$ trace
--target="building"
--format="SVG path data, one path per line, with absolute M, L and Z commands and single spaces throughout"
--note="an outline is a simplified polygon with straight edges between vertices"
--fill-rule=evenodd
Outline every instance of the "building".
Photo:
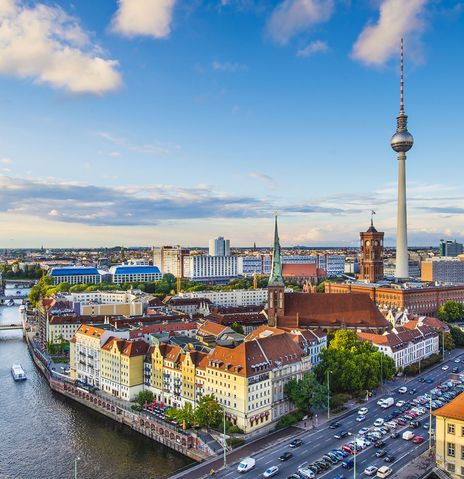
M 222 237 L 217 238 L 209 240 L 209 256 L 230 256 L 230 240 L 227 240 Z
M 173 297 L 167 297 L 165 301 L 166 306 L 173 310 L 180 311 L 187 314 L 191 317 L 199 313 L 200 310 L 204 309 L 207 305 L 212 304 L 210 300 L 205 298 Z
M 399 279 L 405 279 L 409 278 L 408 261 L 407 222 L 406 187 L 406 154 L 412 147 L 414 142 L 413 137 L 409 132 L 407 128 L 407 121 L 408 117 L 405 113 L 403 93 L 404 84 L 403 71 L 403 39 L 401 39 L 400 83 L 400 109 L 397 118 L 397 125 L 396 132 L 391 139 L 391 147 L 397 153 L 398 175 L 398 193 L 397 216 L 396 255 L 396 264 L 395 277 Z
M 258 255 L 238 256 L 237 261 L 238 275 L 243 276 L 251 276 L 255 274 L 261 275 L 270 273 L 271 261 L 271 256 L 266 254 L 267 255 Z
M 453 241 L 440 239 L 439 251 L 440 257 L 455 257 L 460 255 L 464 252 L 463 248 L 463 244 L 456 242 L 456 240 Z
M 224 307 L 249 306 L 255 306 L 264 305 L 266 302 L 268 293 L 266 288 L 261 288 L 257 289 L 243 289 L 228 291 L 205 291 L 185 292 L 181 292 L 176 295 L 176 297 L 185 298 L 197 298 L 206 299 L 210 301 L 212 305 Z
M 101 356 L 100 387 L 102 390 L 113 396 L 129 401 L 133 400 L 138 393 L 144 389 L 144 377 L 143 368 L 145 356 L 148 350 L 148 343 L 139 339 L 132 340 L 122 339 L 115 337 L 111 337 L 101 346 Z
M 451 477 L 455 479 L 464 478 L 464 393 L 461 394 L 444 406 L 434 411 L 433 414 L 436 418 L 435 437 L 435 455 L 437 467 L 443 470 Z
M 51 269 L 49 274 L 53 279 L 54 283 L 57 284 L 65 282 L 71 285 L 80 284 L 98 284 L 102 282 L 102 276 L 105 274 L 94 267 L 73 266 L 63 268 L 57 267 Z
M 369 284 L 358 282 L 351 282 L 347 283 L 325 283 L 325 293 L 337 293 L 366 294 L 382 309 L 391 309 L 403 311 L 407 310 L 411 313 L 434 316 L 440 307 L 447 301 L 455 301 L 464 303 L 464 285 L 441 285 L 417 283 L 391 283 L 385 282 Z
M 263 311 L 263 305 L 259 306 L 247 306 L 225 307 L 208 307 L 208 309 L 205 313 L 205 320 L 212 321 L 221 325 L 230 326 L 235 323 L 239 324 L 243 328 L 245 336 L 260 326 L 267 323 L 267 319 Z
M 396 368 L 400 369 L 425 359 L 430 356 L 439 352 L 439 337 L 436 331 L 428 325 L 412 325 L 405 324 L 405 326 L 396 327 L 390 331 L 383 334 L 375 334 L 367 332 L 357 332 L 359 340 L 367 341 L 377 347 L 380 352 L 392 358 L 395 362 Z
M 360 233 L 361 250 L 360 271 L 357 279 L 372 283 L 376 283 L 384 278 L 383 256 L 384 236 L 384 232 L 378 232 L 374 226 L 372 218 L 371 220 L 371 224 L 368 230 Z
M 174 246 L 169 246 L 153 247 L 153 265 L 158 267 L 161 273 L 164 274 L 170 273 L 177 277 L 184 277 L 184 258 L 189 256 L 190 250 L 182 247 L 179 245 Z
M 236 346 L 242 342 L 245 337 L 241 334 L 237 333 L 229 327 L 210 320 L 206 320 L 197 325 L 196 339 L 200 342 L 211 348 L 217 345 L 228 347 Z
M 325 275 L 328 277 L 340 277 L 344 274 L 345 266 L 345 256 L 341 255 L 329 254 L 318 255 L 318 268 L 325 271 Z
M 184 258 L 184 275 L 192 281 L 205 282 L 209 282 L 213 283 L 218 282 L 228 282 L 229 280 L 238 276 L 238 256 L 211 256 L 191 255 L 191 256 Z
M 304 263 L 282 263 L 282 274 L 284 279 L 294 281 L 301 283 L 308 281 L 317 284 L 320 280 L 326 276 L 326 271 L 323 269 L 317 268 L 316 264 Z
M 389 327 L 389 323 L 383 316 L 375 304 L 367 295 L 359 294 L 344 295 L 340 294 L 292 293 L 285 292 L 285 288 L 282 274 L 281 251 L 276 217 L 275 228 L 272 269 L 268 284 L 268 302 L 266 312 L 270 326 L 281 328 L 306 328 L 313 329 L 318 328 L 328 330 L 332 329 L 349 328 L 358 330 L 369 329 L 382 332 Z
M 140 283 L 157 281 L 163 278 L 158 266 L 147 266 L 127 265 L 123 264 L 118 266 L 112 266 L 109 271 L 111 278 L 111 282 L 118 284 L 129 282 L 136 282 Z
M 464 260 L 450 257 L 433 257 L 421 263 L 421 279 L 426 282 L 453 283 L 464 283 Z
M 421 275 L 421 261 L 409 259 L 408 264 L 408 270 L 409 278 L 414 279 L 419 279 Z M 396 260 L 393 258 L 384 261 L 384 274 L 386 278 L 394 278 L 396 273 Z

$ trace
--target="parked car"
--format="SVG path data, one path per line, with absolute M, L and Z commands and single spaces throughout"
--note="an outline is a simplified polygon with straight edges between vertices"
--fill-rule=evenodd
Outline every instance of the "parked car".
M 342 467 L 345 469 L 352 469 L 354 465 L 354 461 L 351 457 L 350 459 L 347 459 L 342 462 Z

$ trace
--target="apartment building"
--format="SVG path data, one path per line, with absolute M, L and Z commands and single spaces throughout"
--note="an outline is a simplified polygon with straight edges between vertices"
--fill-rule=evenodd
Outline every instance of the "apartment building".
M 427 260 L 421 263 L 421 277 L 422 281 L 429 282 L 452 283 L 464 283 L 464 258 L 438 257 L 427 259 Z
M 443 470 L 452 478 L 456 479 L 464 477 L 464 393 L 462 393 L 443 407 L 432 412 L 436 419 L 435 451 L 437 467 Z
M 192 281 L 207 282 L 213 282 L 224 281 L 238 276 L 238 256 L 229 256 L 191 255 L 184 258 L 184 276 Z
M 253 306 L 264 305 L 267 301 L 267 287 L 258 289 L 223 291 L 206 291 L 184 292 L 179 293 L 176 297 L 187 298 L 200 298 L 209 300 L 213 306 L 228 306 L 232 307 L 239 306 Z

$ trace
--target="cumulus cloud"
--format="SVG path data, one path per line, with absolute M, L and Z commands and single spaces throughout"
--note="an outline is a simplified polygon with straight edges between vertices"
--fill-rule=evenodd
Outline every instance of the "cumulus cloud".
M 308 57 L 318 53 L 326 53 L 329 49 L 329 48 L 326 42 L 319 40 L 317 40 L 312 42 L 305 47 L 298 50 L 297 52 L 297 56 L 300 57 Z
M 308 29 L 314 25 L 329 20 L 333 12 L 334 0 L 283 0 L 274 10 L 267 24 L 267 30 L 272 39 L 281 44 L 286 44 L 293 36 L 302 32 Z
M 137 36 L 147 36 L 157 38 L 164 38 L 170 35 L 174 7 L 177 0 L 119 0 L 118 5 L 118 9 L 112 21 L 112 30 L 122 35 L 130 37 Z
M 228 62 L 224 62 L 214 61 L 212 64 L 212 69 L 216 71 L 233 73 L 241 71 L 245 71 L 249 69 L 248 68 L 247 65 L 242 64 L 238 63 Z
M 361 33 L 353 47 L 352 56 L 356 59 L 364 63 L 378 65 L 382 64 L 398 51 L 399 41 L 401 37 L 412 37 L 419 34 L 423 31 L 424 25 L 422 14 L 427 3 L 427 0 L 382 0 L 380 7 L 379 18 L 376 23 L 367 25 Z
M 48 6 L 41 3 L 31 6 L 18 0 L 0 0 L 0 73 L 16 76 L 22 78 L 31 78 L 40 83 L 44 83 L 74 93 L 84 93 L 101 94 L 118 88 L 121 84 L 121 76 L 117 70 L 118 62 L 104 58 L 102 49 L 91 41 L 88 33 L 83 30 L 76 18 L 70 16 L 57 6 Z

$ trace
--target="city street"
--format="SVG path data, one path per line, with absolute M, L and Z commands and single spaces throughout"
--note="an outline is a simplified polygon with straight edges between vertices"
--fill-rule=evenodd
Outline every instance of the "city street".
M 303 464 L 310 464 L 319 459 L 328 452 L 354 440 L 354 436 L 363 427 L 371 427 L 377 418 L 385 418 L 396 406 L 384 410 L 375 403 L 381 396 L 369 404 L 369 410 L 364 421 L 356 422 L 357 409 L 337 421 L 342 425 L 336 429 L 330 429 L 328 422 L 315 431 L 309 431 L 299 436 L 305 444 L 292 450 L 288 445 L 290 441 L 271 447 L 264 451 L 252 455 L 256 461 L 256 467 L 249 475 L 253 477 L 262 476 L 263 472 L 271 466 L 277 465 L 279 469 L 278 477 L 286 477 L 296 472 L 298 467 Z M 429 422 L 428 407 L 427 413 L 420 418 L 421 426 L 414 430 L 415 434 L 423 436 L 426 440 L 423 444 L 417 445 L 401 438 L 393 439 L 387 435 L 382 439 L 385 443 L 384 449 L 396 459 L 390 464 L 386 464 L 382 458 L 376 458 L 374 453 L 378 450 L 372 446 L 356 454 L 356 477 L 369 477 L 362 471 L 369 466 L 389 465 L 393 470 L 393 476 L 414 457 L 418 456 L 428 448 L 428 430 L 423 428 L 423 424 Z M 382 397 L 392 397 L 397 401 L 401 399 L 407 401 L 432 390 L 438 384 L 448 379 L 456 357 L 460 357 L 464 362 L 464 353 L 452 356 L 437 367 L 420 375 L 432 380 L 430 384 L 418 381 L 419 376 L 407 383 L 408 393 L 402 394 L 396 392 L 387 394 Z M 335 464 L 327 471 L 316 476 L 331 479 L 342 473 L 346 478 L 354 477 L 354 469 L 346 470 L 342 468 L 341 462 Z M 244 477 L 236 471 L 237 462 L 217 473 L 217 477 L 231 479 Z M 281 462 L 278 457 L 287 451 L 293 452 L 293 457 L 287 461 Z M 352 434 L 342 439 L 335 439 L 334 434 L 340 431 L 347 431 Z M 402 433 L 412 427 L 404 426 L 394 430 Z M 444 363 L 449 365 L 449 371 L 441 370 Z M 411 388 L 417 389 L 414 395 L 409 394 Z M 403 381 L 398 381 L 398 387 L 403 385 Z M 458 364 L 460 371 L 463 364 Z

